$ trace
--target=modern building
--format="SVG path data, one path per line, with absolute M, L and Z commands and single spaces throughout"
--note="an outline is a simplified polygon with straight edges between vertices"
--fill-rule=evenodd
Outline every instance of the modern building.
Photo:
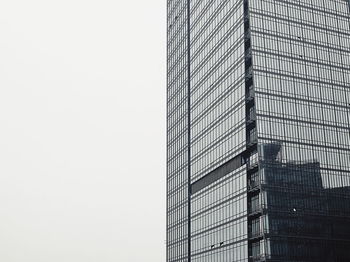
M 248 261 L 339 262 L 350 262 L 350 1 L 344 0 L 167 0 L 167 262 L 244 262 Z

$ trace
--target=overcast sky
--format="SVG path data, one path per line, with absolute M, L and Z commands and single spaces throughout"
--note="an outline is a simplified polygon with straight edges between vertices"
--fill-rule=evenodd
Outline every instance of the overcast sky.
M 165 262 L 165 22 L 166 0 L 136 0 L 132 1 L 110 0 L 62 0 L 58 1 L 40 0 L 0 0 L 0 262 Z

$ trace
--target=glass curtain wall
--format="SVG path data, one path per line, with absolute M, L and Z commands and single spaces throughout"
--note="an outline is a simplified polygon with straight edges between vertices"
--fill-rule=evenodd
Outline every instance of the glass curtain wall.
M 181 0 L 170 0 L 167 5 L 167 105 L 167 261 L 176 262 L 188 262 L 188 159 L 188 100 L 187 91 L 188 75 L 187 70 L 188 66 L 187 51 L 187 1 Z
M 191 183 L 194 183 L 235 156 L 246 150 L 245 109 L 244 18 L 243 1 L 228 1 L 190 0 L 190 55 L 191 89 Z M 191 260 L 198 262 L 226 262 L 247 261 L 247 209 L 246 186 L 246 168 L 243 166 L 201 190 L 191 195 Z
M 257 129 L 259 147 L 259 172 L 255 181 L 260 185 L 259 204 L 264 211 L 259 218 L 260 224 L 258 237 L 252 238 L 251 257 L 258 262 L 268 258 L 277 261 L 350 261 L 350 212 L 350 144 L 349 140 L 350 66 L 350 47 L 349 12 L 348 0 L 295 0 L 291 1 L 275 0 L 249 0 L 250 27 L 252 43 L 254 86 L 256 105 Z

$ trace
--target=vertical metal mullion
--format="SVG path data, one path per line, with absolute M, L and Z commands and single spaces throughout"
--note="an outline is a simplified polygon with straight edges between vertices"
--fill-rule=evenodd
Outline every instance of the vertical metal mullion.
M 169 55 L 169 35 L 168 31 L 169 25 L 168 26 L 169 20 L 168 21 L 169 11 L 169 1 L 167 1 L 166 8 L 167 19 L 166 24 L 166 161 L 168 161 L 168 154 L 169 150 L 168 145 L 168 140 L 169 136 L 168 132 L 168 121 L 169 123 L 168 114 L 168 106 L 169 108 L 168 101 L 168 96 L 169 92 L 168 88 L 169 80 L 168 72 L 169 68 L 169 63 L 168 59 Z M 165 240 L 166 246 L 166 262 L 170 261 L 169 260 L 168 241 L 168 224 L 169 226 L 168 210 L 169 206 L 168 205 L 168 192 L 169 190 L 168 185 L 169 169 L 169 165 L 167 162 L 166 167 L 166 237 L 166 242 Z

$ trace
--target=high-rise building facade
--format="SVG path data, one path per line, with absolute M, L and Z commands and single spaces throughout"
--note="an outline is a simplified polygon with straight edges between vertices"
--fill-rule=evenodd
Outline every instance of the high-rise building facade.
M 314 261 L 339 262 L 350 261 L 350 13 L 350 1 L 344 0 L 167 0 L 167 262 L 189 262 L 289 261 L 298 262 Z

